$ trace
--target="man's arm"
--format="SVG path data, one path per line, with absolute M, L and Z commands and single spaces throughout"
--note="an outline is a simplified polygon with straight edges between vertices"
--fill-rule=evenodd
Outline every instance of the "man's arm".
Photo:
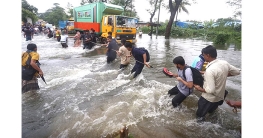
M 43 76 L 43 73 L 41 69 L 37 66 L 36 61 L 37 60 L 31 59 L 30 65 L 36 70 L 37 70 L 39 75 L 42 76 Z
M 228 77 L 231 76 L 235 76 L 240 74 L 241 73 L 241 69 L 237 68 L 230 64 L 229 63 L 229 68 Z
M 150 67 L 150 65 L 146 62 L 147 56 L 146 58 L 146 53 L 144 53 L 143 56 L 143 62 L 149 69 Z

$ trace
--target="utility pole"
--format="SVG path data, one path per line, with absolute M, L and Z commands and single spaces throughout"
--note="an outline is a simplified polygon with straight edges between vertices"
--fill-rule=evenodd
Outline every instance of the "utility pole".
M 160 0 L 159 9 L 158 14 L 158 18 L 156 32 L 156 38 L 157 40 L 158 30 L 159 19 L 160 13 L 160 9 L 162 0 Z

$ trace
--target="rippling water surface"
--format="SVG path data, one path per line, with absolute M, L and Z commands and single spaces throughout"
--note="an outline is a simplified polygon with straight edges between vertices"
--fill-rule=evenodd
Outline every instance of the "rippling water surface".
M 53 138 L 57 137 L 62 138 L 90 138 L 105 137 L 120 130 L 124 125 L 128 126 L 130 134 L 135 138 L 183 138 L 187 137 L 228 138 L 241 137 L 239 130 L 241 126 L 241 112 L 236 114 L 232 112 L 232 108 L 224 103 L 213 115 L 207 116 L 206 122 L 200 124 L 195 121 L 195 113 L 197 109 L 197 102 L 201 94 L 197 91 L 188 97 L 182 104 L 181 108 L 172 108 L 171 101 L 172 97 L 167 96 L 167 91 L 177 84 L 176 80 L 165 76 L 162 72 L 163 67 L 167 67 L 171 71 L 176 72 L 176 69 L 172 62 L 173 58 L 180 55 L 184 57 L 187 64 L 191 64 L 194 58 L 199 55 L 202 48 L 213 43 L 200 40 L 186 39 L 175 39 L 165 40 L 163 36 L 155 37 L 151 40 L 147 34 L 143 34 L 142 38 L 138 38 L 137 46 L 147 48 L 151 56 L 150 64 L 155 68 L 149 68 L 145 67 L 142 72 L 136 79 L 130 80 L 128 75 L 134 64 L 134 59 L 129 67 L 122 71 L 119 70 L 120 59 L 118 58 L 113 64 L 106 64 L 106 49 L 96 45 L 92 50 L 83 50 L 82 47 L 73 47 L 73 39 L 69 38 L 69 48 L 63 49 L 59 43 L 53 39 L 49 39 L 45 36 L 34 36 L 33 42 L 37 44 L 40 58 L 41 67 L 44 73 L 47 85 L 39 79 L 40 90 L 36 92 L 27 92 L 22 95 L 22 137 L 27 138 Z M 218 49 L 218 58 L 223 59 L 235 66 L 241 69 L 241 51 L 237 51 L 233 45 L 224 50 Z M 227 99 L 241 100 L 241 75 L 228 78 L 226 88 L 229 92 Z M 22 51 L 25 51 L 28 43 L 22 37 Z

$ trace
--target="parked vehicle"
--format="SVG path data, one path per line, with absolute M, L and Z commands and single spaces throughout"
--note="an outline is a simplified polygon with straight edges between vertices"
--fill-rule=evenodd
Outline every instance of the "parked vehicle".
M 108 32 L 112 32 L 112 36 L 116 39 L 119 44 L 122 38 L 124 38 L 132 43 L 136 43 L 136 24 L 139 20 L 136 18 L 124 16 L 122 14 L 124 10 L 123 7 L 117 5 L 105 3 L 103 2 L 95 2 L 97 3 L 92 3 L 73 8 L 74 24 L 74 29 L 75 31 L 79 31 L 90 30 L 92 27 L 97 35 L 98 36 L 99 36 L 98 40 L 102 43 L 106 43 L 106 37 L 108 36 Z

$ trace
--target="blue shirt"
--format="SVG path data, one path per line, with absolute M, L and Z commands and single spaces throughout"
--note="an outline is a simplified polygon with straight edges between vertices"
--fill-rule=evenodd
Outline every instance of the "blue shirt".
M 199 56 L 195 58 L 191 66 L 192 67 L 198 69 L 200 72 L 202 69 L 203 65 L 205 61 L 202 55 L 199 55 Z
M 137 48 L 132 48 L 131 52 L 133 56 L 135 59 L 136 61 L 137 59 L 136 63 L 138 61 L 144 63 L 143 56 L 144 53 L 145 55 L 145 52 Z

